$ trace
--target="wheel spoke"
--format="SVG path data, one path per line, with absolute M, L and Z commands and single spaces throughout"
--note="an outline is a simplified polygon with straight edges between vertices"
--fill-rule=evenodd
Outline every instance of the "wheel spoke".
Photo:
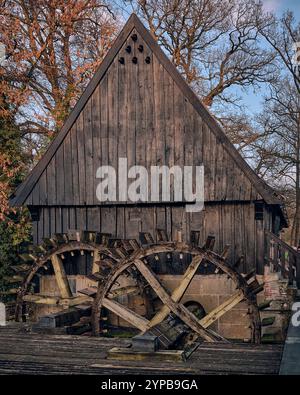
M 55 275 L 61 297 L 66 299 L 72 297 L 72 293 L 68 279 L 64 269 L 63 263 L 61 259 L 58 255 L 52 255 L 51 260 Z
M 135 312 L 131 310 L 125 306 L 121 304 L 116 301 L 110 299 L 104 298 L 103 301 L 103 306 L 118 316 L 142 331 L 146 331 L 148 328 L 149 321 Z
M 222 317 L 223 315 L 234 307 L 242 301 L 244 300 L 244 296 L 242 291 L 238 291 L 238 292 L 234 294 L 234 295 L 219 306 L 212 311 L 201 320 L 200 323 L 204 328 L 207 328 L 218 319 Z
M 215 341 L 215 336 L 211 334 L 208 330 L 204 329 L 199 323 L 196 317 L 186 308 L 181 304 L 179 304 L 173 301 L 170 296 L 164 288 L 160 283 L 156 276 L 151 269 L 144 264 L 141 260 L 135 260 L 134 263 L 135 265 L 148 282 L 162 302 L 166 304 L 170 310 L 175 314 L 187 325 L 196 332 L 204 339 L 210 342 Z
M 179 302 L 190 284 L 199 267 L 203 260 L 203 254 L 194 258 L 186 271 L 180 284 L 172 293 L 171 297 L 174 302 Z M 169 306 L 164 305 L 156 315 L 152 318 L 150 322 L 150 326 L 152 327 L 158 324 L 164 320 L 170 312 Z
M 111 290 L 110 290 L 108 295 L 110 300 L 116 298 L 120 296 L 129 295 L 135 295 L 139 292 L 139 288 L 136 286 L 125 286 L 127 287 L 118 288 Z

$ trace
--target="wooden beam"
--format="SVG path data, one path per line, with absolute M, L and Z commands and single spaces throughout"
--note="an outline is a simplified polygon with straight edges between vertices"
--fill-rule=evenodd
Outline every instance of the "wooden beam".
M 78 293 L 80 293 L 89 297 L 95 297 L 97 293 L 98 289 L 96 286 L 91 286 L 84 289 L 80 290 L 78 290 Z
M 19 283 L 23 281 L 24 281 L 24 277 L 22 276 L 15 275 L 10 277 L 8 276 L 3 277 L 3 280 L 7 283 L 12 284 Z
M 115 301 L 105 298 L 103 299 L 102 305 L 109 310 L 127 322 L 134 325 L 137 328 L 144 332 L 148 329 L 148 327 L 149 321 L 143 317 L 139 315 L 125 306 Z
M 53 305 L 58 305 L 60 298 L 58 297 L 42 295 L 26 295 L 23 297 L 23 301 L 36 304 L 49 305 L 55 306 Z
M 204 339 L 209 342 L 212 342 L 216 340 L 215 336 L 201 326 L 198 321 L 196 317 L 184 306 L 173 301 L 170 296 L 163 287 L 160 283 L 156 276 L 151 269 L 144 264 L 141 260 L 135 260 L 134 263 L 135 265 L 164 304 L 166 304 L 170 310 L 180 318 L 183 322 L 200 335 Z
M 55 275 L 59 290 L 62 298 L 68 298 L 72 297 L 72 294 L 67 276 L 64 269 L 63 263 L 59 256 L 54 254 L 51 258 L 51 260 Z
M 120 296 L 139 293 L 139 288 L 136 286 L 128 286 L 126 287 L 118 288 L 114 290 L 109 291 L 109 298 L 113 299 Z
M 212 311 L 202 319 L 200 320 L 200 324 L 205 328 L 207 328 L 218 319 L 242 301 L 244 300 L 244 295 L 242 291 L 239 291 L 230 298 L 227 300 L 222 304 Z
M 107 357 L 108 360 L 127 361 L 133 361 L 140 364 L 144 361 L 150 361 L 152 362 L 157 361 L 157 365 L 164 365 L 164 368 L 159 368 L 159 370 L 164 371 L 168 371 L 168 364 L 165 362 L 180 362 L 185 361 L 185 355 L 183 350 L 162 350 L 154 352 L 133 350 L 132 348 L 120 348 L 116 347 L 109 350 Z
M 203 260 L 203 254 L 198 256 L 194 257 L 191 263 L 186 271 L 180 284 L 172 293 L 171 297 L 174 302 L 179 302 L 190 284 L 198 269 L 200 265 Z M 164 320 L 170 312 L 169 306 L 164 305 L 156 315 L 151 319 L 150 324 L 150 328 L 158 324 Z
M 93 298 L 85 296 L 80 296 L 64 299 L 63 299 L 59 297 L 36 294 L 32 294 L 34 295 L 25 295 L 23 299 L 26 302 L 37 304 L 45 305 L 58 306 L 66 306 L 71 307 L 93 301 Z
M 78 297 L 73 297 L 69 299 L 62 299 L 59 301 L 59 305 L 61 305 L 71 307 L 76 306 L 90 302 L 91 303 L 92 303 L 94 299 L 90 297 L 86 296 L 76 296 Z

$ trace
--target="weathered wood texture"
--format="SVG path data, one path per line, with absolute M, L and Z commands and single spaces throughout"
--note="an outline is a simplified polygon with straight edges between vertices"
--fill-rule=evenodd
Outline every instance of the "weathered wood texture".
M 156 229 L 164 229 L 171 239 L 175 240 L 178 228 L 182 230 L 183 240 L 189 240 L 191 230 L 200 230 L 200 245 L 204 245 L 207 236 L 212 235 L 216 237 L 215 251 L 221 254 L 227 244 L 231 246 L 228 257 L 229 262 L 234 263 L 243 255 L 244 261 L 239 270 L 243 272 L 247 272 L 256 267 L 257 263 L 263 260 L 263 253 L 258 249 L 260 238 L 259 227 L 255 218 L 255 209 L 254 204 L 239 203 L 231 204 L 206 204 L 204 212 L 188 214 L 185 210 L 185 206 L 175 205 L 153 205 L 137 207 L 124 206 L 96 207 L 41 207 L 40 221 L 36 223 L 34 231 L 34 239 L 35 243 L 41 243 L 43 238 L 59 233 L 66 232 L 70 229 L 76 229 L 89 230 L 112 234 L 113 237 L 129 238 L 139 239 L 139 232 L 149 232 L 156 238 Z M 85 274 L 87 266 L 92 267 L 92 258 L 87 256 L 88 262 L 84 260 L 82 264 L 82 271 L 78 274 Z M 68 274 L 72 273 L 67 268 Z
M 129 37 L 107 71 L 43 173 L 27 200 L 28 205 L 99 205 L 96 196 L 96 170 L 101 165 L 110 165 L 117 169 L 118 157 L 127 157 L 129 168 L 133 165 L 142 165 L 149 169 L 151 165 L 205 165 L 205 201 L 255 200 L 261 197 L 241 168 L 231 156 L 223 143 L 195 110 L 176 82 L 143 40 L 138 33 L 138 40 L 135 44 Z M 129 55 L 125 49 L 130 43 L 132 51 Z M 141 53 L 137 48 L 141 43 L 145 50 Z M 124 57 L 125 65 L 119 62 L 119 57 Z M 137 65 L 132 62 L 133 56 L 138 59 Z M 149 64 L 144 61 L 147 56 L 151 59 Z
M 264 234 L 265 244 L 264 256 L 265 258 L 265 264 L 270 265 L 272 270 L 276 272 L 281 272 L 283 278 L 289 279 L 289 283 L 292 285 L 295 280 L 299 289 L 300 287 L 300 253 L 271 232 L 265 230 L 265 236 Z
M 13 201 L 17 204 L 26 204 L 32 209 L 40 208 L 40 220 L 33 223 L 34 242 L 39 243 L 45 237 L 71 229 L 92 230 L 110 233 L 117 238 L 138 238 L 139 232 L 150 232 L 154 235 L 157 228 L 165 230 L 174 241 L 177 231 L 181 228 L 183 239 L 188 241 L 191 230 L 200 230 L 200 243 L 204 243 L 207 235 L 216 236 L 216 250 L 221 253 L 227 243 L 231 246 L 229 260 L 232 264 L 243 255 L 245 259 L 239 270 L 244 272 L 256 267 L 259 273 L 263 273 L 264 228 L 272 231 L 274 225 L 273 210 L 281 211 L 278 201 L 272 190 L 259 179 L 240 156 L 217 123 L 201 103 L 157 45 L 134 14 L 129 20 L 97 73 L 44 157 L 18 190 Z M 139 207 L 130 204 L 126 196 L 118 196 L 116 202 L 102 203 L 97 200 L 96 189 L 99 182 L 96 178 L 97 169 L 102 165 L 112 165 L 117 171 L 117 177 L 125 178 L 127 174 L 118 174 L 118 158 L 128 158 L 128 167 L 141 164 L 149 170 L 152 165 L 181 166 L 204 165 L 205 177 L 205 212 L 187 214 L 184 205 L 184 198 L 177 204 L 154 205 L 150 203 Z M 270 203 L 263 220 L 256 221 L 254 201 L 264 201 Z M 80 274 L 84 274 L 94 263 L 82 256 Z M 133 33 L 137 34 L 137 42 L 131 39 Z M 125 49 L 130 45 L 131 53 Z M 172 187 L 175 180 L 171 177 Z M 171 202 L 175 197 L 171 193 Z M 137 49 L 142 45 L 143 51 Z
M 130 361 L 109 361 L 105 359 L 108 350 L 114 347 L 127 347 L 130 341 L 122 339 L 111 339 L 70 336 L 38 335 L 18 333 L 18 328 L 0 328 L 0 374 L 66 374 L 146 374 L 188 373 L 193 374 L 278 374 L 283 347 L 279 345 L 221 344 L 202 343 L 187 362 L 169 362 L 163 366 L 152 361 Z

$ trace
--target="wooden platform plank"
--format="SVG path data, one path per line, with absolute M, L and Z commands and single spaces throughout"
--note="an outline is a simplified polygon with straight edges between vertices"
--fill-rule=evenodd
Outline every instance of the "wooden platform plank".
M 123 348 L 129 347 L 132 342 L 128 339 L 81 336 L 53 335 L 45 335 L 30 333 L 27 326 L 20 324 L 0 328 L 0 374 L 25 374 L 46 375 L 58 374 L 62 375 L 79 374 L 97 375 L 102 374 L 169 374 L 184 373 L 224 375 L 235 374 L 241 375 L 264 374 L 278 375 L 283 349 L 283 345 L 256 345 L 241 343 L 202 343 L 187 361 L 162 363 L 158 361 L 130 361 L 110 360 L 106 359 L 108 351 L 114 347 Z

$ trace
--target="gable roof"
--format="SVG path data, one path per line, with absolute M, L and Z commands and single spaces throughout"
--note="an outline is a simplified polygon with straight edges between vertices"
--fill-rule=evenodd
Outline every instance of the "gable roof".
M 29 174 L 25 180 L 17 189 L 15 193 L 11 198 L 10 202 L 12 206 L 22 206 L 40 178 L 43 172 L 62 143 L 64 139 L 95 90 L 132 30 L 135 29 L 139 33 L 169 74 L 176 82 L 178 86 L 197 112 L 207 124 L 235 162 L 238 167 L 242 170 L 259 194 L 267 204 L 271 204 L 282 205 L 283 203 L 274 190 L 270 187 L 261 179 L 258 176 L 241 156 L 227 137 L 219 124 L 189 86 L 175 67 L 161 49 L 155 40 L 136 15 L 132 14 L 97 71 L 84 92 L 67 119 L 64 125 L 56 137 L 52 142 L 43 157 Z

